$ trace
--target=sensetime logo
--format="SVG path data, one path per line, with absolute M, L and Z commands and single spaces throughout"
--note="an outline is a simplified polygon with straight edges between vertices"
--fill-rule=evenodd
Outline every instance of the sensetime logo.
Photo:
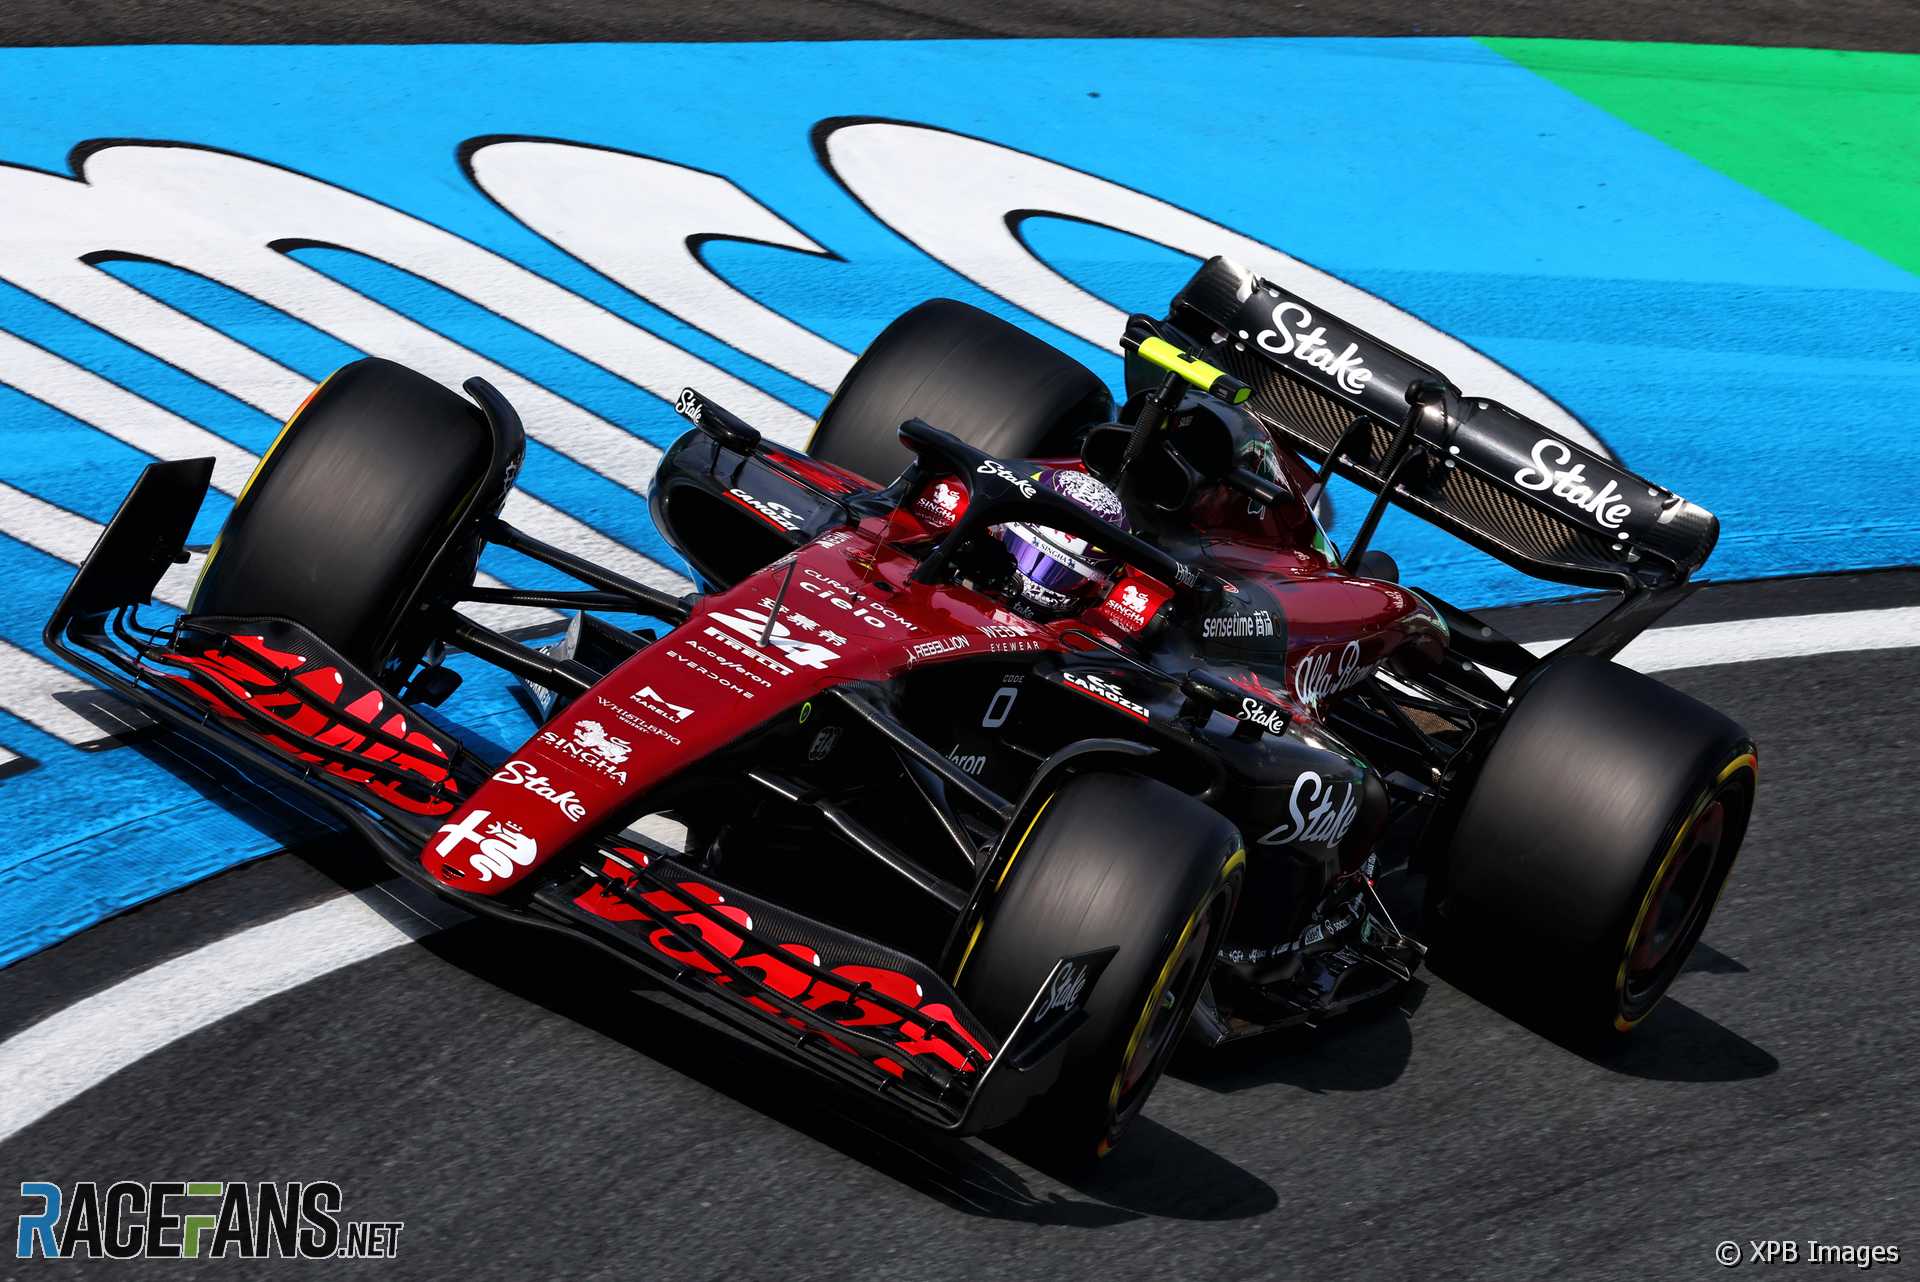
M 19 1215 L 16 1242 L 17 1258 L 237 1258 L 241 1259 L 394 1258 L 403 1221 L 344 1221 L 342 1189 L 334 1182 L 112 1182 L 79 1181 L 67 1189 L 49 1182 L 22 1182 L 21 1197 L 43 1204 Z

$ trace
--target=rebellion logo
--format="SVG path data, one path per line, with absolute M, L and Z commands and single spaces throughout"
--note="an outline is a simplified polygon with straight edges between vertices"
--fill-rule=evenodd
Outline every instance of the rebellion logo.
M 1358 785 L 1353 782 L 1329 780 L 1314 772 L 1302 772 L 1296 779 L 1289 795 L 1288 820 L 1276 826 L 1259 840 L 1259 844 L 1274 845 L 1286 843 L 1336 845 L 1346 836 L 1358 814 Z
M 1336 353 L 1326 343 L 1324 326 L 1316 326 L 1312 312 L 1299 302 L 1288 300 L 1275 306 L 1271 315 L 1274 328 L 1260 331 L 1255 340 L 1263 350 L 1275 355 L 1284 356 L 1323 373 L 1331 378 L 1346 392 L 1357 395 L 1363 391 L 1374 376 L 1360 355 L 1358 345 L 1350 342 L 1342 352 Z
M 909 647 L 909 654 L 916 660 L 929 659 L 966 650 L 972 645 L 970 639 L 964 636 L 955 635 L 943 638 L 916 643 Z

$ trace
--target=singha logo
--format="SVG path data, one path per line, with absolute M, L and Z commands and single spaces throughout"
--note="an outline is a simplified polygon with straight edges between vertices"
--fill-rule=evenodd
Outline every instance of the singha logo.
M 575 725 L 572 732 L 574 743 L 578 748 L 588 751 L 615 765 L 624 763 L 630 755 L 631 745 L 629 741 L 608 734 L 601 723 L 591 720 L 583 720 Z
M 1129 584 L 1122 588 L 1120 603 L 1126 609 L 1134 613 L 1144 615 L 1152 604 L 1150 597 L 1137 586 Z
M 941 510 L 951 513 L 958 509 L 963 495 L 961 490 L 945 481 L 941 481 L 936 486 L 931 496 Z

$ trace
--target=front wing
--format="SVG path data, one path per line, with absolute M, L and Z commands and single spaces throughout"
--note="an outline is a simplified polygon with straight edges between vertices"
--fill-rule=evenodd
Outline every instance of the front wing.
M 169 727 L 208 745 L 241 771 L 315 799 L 364 838 L 400 875 L 473 912 L 549 929 L 593 942 L 782 1057 L 862 1088 L 925 1123 L 967 1134 L 1007 1122 L 1057 1078 L 1064 1044 L 1085 1020 L 1084 1004 L 1113 950 L 1059 959 L 1002 1042 L 981 1025 L 944 980 L 914 958 L 724 885 L 679 862 L 672 852 L 622 838 L 596 845 L 521 896 L 492 898 L 460 893 L 426 874 L 418 857 L 441 821 L 492 769 L 420 710 L 407 706 L 295 623 L 276 619 L 213 619 L 188 615 L 164 628 L 144 627 L 137 617 L 168 565 L 184 558 L 184 540 L 207 487 L 210 460 L 149 465 L 81 568 L 45 629 L 53 651 Z M 1053 987 L 1070 969 L 1085 981 Z M 1050 1000 L 1055 991 L 1077 991 L 1071 1003 Z

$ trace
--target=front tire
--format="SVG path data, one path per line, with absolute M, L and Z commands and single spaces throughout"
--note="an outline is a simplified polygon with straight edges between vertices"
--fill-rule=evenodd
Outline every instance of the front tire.
M 1118 945 L 1119 950 L 1092 990 L 1085 1008 L 1089 1018 L 1067 1045 L 1062 1070 L 1054 1086 L 1031 1103 L 1009 1129 L 1052 1159 L 1070 1167 L 1088 1163 L 1109 1152 L 1149 1097 L 1191 1016 L 1237 902 L 1245 857 L 1239 833 L 1218 813 L 1161 782 L 1118 774 L 1086 774 L 1072 778 L 1044 802 L 1006 866 L 979 930 L 957 969 L 956 989 L 970 1010 L 1000 1037 L 1009 1033 L 1054 963 L 1062 956 Z
M 1755 795 L 1758 757 L 1744 729 L 1718 712 L 1639 673 L 1589 656 L 1553 660 L 1525 689 L 1511 711 L 1464 805 L 1441 872 L 1442 943 L 1471 965 L 1484 992 L 1530 1010 L 1573 1040 L 1592 1045 L 1633 1030 L 1663 998 L 1703 932 L 1744 838 Z
M 463 534 L 484 508 L 496 508 L 525 445 L 517 421 L 492 423 L 481 408 L 419 373 L 389 361 L 367 357 L 343 367 L 323 381 L 292 416 L 238 497 L 201 573 L 188 609 L 192 614 L 237 617 L 278 616 L 300 624 L 354 664 L 385 682 L 404 677 L 427 639 L 410 625 L 424 587 L 471 582 L 478 541 Z

